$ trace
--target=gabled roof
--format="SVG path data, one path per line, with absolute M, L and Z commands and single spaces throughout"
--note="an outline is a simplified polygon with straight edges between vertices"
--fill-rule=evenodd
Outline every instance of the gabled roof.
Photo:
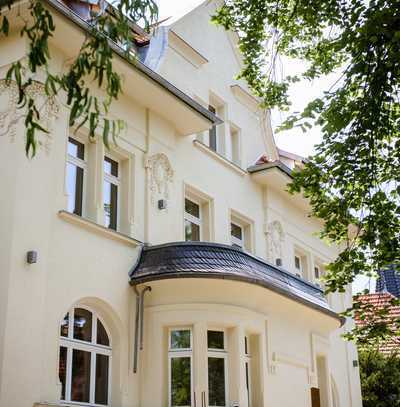
M 245 282 L 261 286 L 292 300 L 314 309 L 338 320 L 341 318 L 330 309 L 322 290 L 318 287 L 292 274 L 242 250 L 231 246 L 216 243 L 198 242 L 177 242 L 165 244 L 143 247 L 137 262 L 130 271 L 130 281 L 132 285 L 164 279 L 191 278 L 225 279 Z

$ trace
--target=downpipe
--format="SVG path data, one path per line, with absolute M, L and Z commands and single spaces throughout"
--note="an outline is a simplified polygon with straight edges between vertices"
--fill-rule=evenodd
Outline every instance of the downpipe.
M 136 296 L 136 307 L 135 322 L 134 345 L 133 372 L 133 373 L 137 373 L 139 350 L 143 350 L 143 339 L 144 335 L 143 331 L 144 325 L 144 296 L 147 291 L 151 291 L 151 287 L 146 285 L 140 293 L 136 286 L 137 285 L 133 286 Z

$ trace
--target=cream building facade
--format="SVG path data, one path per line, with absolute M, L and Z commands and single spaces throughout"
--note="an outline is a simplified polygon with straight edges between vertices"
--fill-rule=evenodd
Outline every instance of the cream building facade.
M 356 348 L 339 337 L 353 322 L 344 323 L 336 314 L 351 303 L 351 291 L 324 298 L 319 280 L 327 263 L 336 257 L 338 250 L 317 238 L 320 222 L 307 216 L 309 209 L 306 199 L 285 193 L 291 171 L 301 158 L 278 150 L 274 142 L 268 114 L 262 111 L 244 83 L 235 80 L 241 61 L 234 35 L 209 24 L 215 3 L 206 2 L 171 25 L 160 29 L 158 42 L 137 45 L 141 52 L 157 58 L 158 74 L 143 63 L 129 64 L 115 46 L 115 68 L 124 75 L 124 95 L 110 107 L 112 116 L 126 121 L 127 128 L 109 152 L 100 141 L 89 141 L 85 127 L 75 133 L 68 125 L 68 111 L 63 100 L 45 100 L 40 73 L 31 89 L 33 96 L 42 100 L 50 133 L 41 137 L 36 157 L 30 161 L 24 154 L 24 125 L 16 108 L 15 89 L 3 80 L 9 64 L 24 57 L 28 46 L 16 31 L 0 41 L 0 165 L 1 171 L 0 226 L 0 407 L 63 406 L 157 407 L 191 406 L 248 407 L 314 407 L 361 407 L 361 398 Z M 51 40 L 52 68 L 60 72 L 77 52 L 89 24 L 69 6 L 56 0 L 45 1 L 54 14 L 57 31 Z M 9 11 L 11 22 L 28 13 L 23 3 Z

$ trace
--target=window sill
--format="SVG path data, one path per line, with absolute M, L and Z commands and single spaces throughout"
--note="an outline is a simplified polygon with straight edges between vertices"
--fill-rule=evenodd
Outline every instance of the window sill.
M 68 222 L 77 225 L 81 226 L 86 229 L 107 237 L 113 240 L 115 240 L 135 247 L 144 244 L 137 240 L 119 232 L 113 230 L 87 219 L 64 210 L 60 210 L 58 213 L 59 217 Z M 42 406 L 39 403 L 38 406 Z
M 205 144 L 202 142 L 198 140 L 194 140 L 193 142 L 195 146 L 226 166 L 231 169 L 233 170 L 240 175 L 243 176 L 247 174 L 247 171 L 243 169 L 239 166 L 220 154 L 216 152 L 210 148 Z

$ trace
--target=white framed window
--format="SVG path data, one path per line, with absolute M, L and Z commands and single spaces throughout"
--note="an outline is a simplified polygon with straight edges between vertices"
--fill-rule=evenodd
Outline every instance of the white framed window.
M 193 381 L 192 345 L 193 340 L 191 328 L 181 327 L 183 328 L 173 328 L 169 329 L 168 345 L 169 349 L 168 354 L 168 385 L 169 393 L 168 397 L 169 403 L 169 407 L 192 407 Z
M 249 336 L 245 334 L 244 340 L 245 345 L 244 343 L 245 350 L 244 348 L 245 358 L 245 376 L 246 388 L 248 404 L 248 407 L 251 407 L 251 352 Z
M 239 166 L 241 166 L 241 133 L 240 129 L 236 126 L 232 124 L 231 124 L 229 128 L 229 140 L 228 145 L 227 158 L 231 160 L 234 163 Z
M 244 231 L 242 226 L 236 223 L 231 222 L 231 242 L 232 246 L 240 248 L 244 248 Z
M 84 201 L 84 181 L 85 183 L 87 165 L 86 158 L 85 145 L 79 141 L 69 136 L 67 147 L 67 158 L 66 181 L 66 186 L 68 197 L 68 211 L 77 215 L 81 216 L 83 215 Z
M 301 255 L 299 254 L 295 254 L 294 259 L 295 272 L 296 276 L 301 277 L 305 276 L 304 275 L 304 261 Z
M 320 287 L 323 287 L 323 283 L 321 280 L 324 274 L 324 270 L 322 265 L 318 263 L 316 263 L 315 265 L 314 263 L 314 268 L 313 279 L 315 284 Z
M 213 125 L 210 129 L 208 133 L 208 145 L 210 149 L 222 155 L 226 155 L 226 146 L 225 127 L 225 123 L 222 123 L 218 125 Z M 208 110 L 219 117 L 224 121 L 226 118 L 227 106 L 224 100 L 213 92 L 209 92 Z
M 226 349 L 226 332 L 223 330 L 209 329 L 207 332 L 207 340 L 208 368 L 207 372 L 208 376 L 208 406 L 217 407 L 226 407 L 228 403 L 227 390 L 228 389 L 227 382 L 227 357 L 228 355 Z
M 217 151 L 217 127 L 218 126 L 214 125 L 210 128 L 209 133 L 209 146 L 213 151 Z M 217 114 L 217 110 L 216 107 L 211 104 L 209 104 L 208 109 L 211 113 L 216 114 Z
M 241 248 L 246 251 L 251 253 L 253 251 L 254 243 L 254 222 L 248 217 L 230 208 L 229 214 L 230 222 L 230 239 L 232 246 Z
M 184 226 L 185 230 L 185 241 L 200 241 L 202 232 L 201 223 L 201 204 L 193 199 L 185 198 Z
M 61 385 L 61 392 L 60 399 L 62 403 L 90 406 L 109 406 L 111 402 L 111 370 L 112 344 L 106 327 L 96 313 L 85 306 L 79 305 L 70 309 L 61 322 L 60 327 L 59 366 L 58 372 Z
M 104 174 L 103 193 L 104 221 L 105 226 L 116 231 L 118 229 L 119 217 L 120 186 L 121 182 L 120 175 L 120 162 L 108 156 L 104 156 Z

